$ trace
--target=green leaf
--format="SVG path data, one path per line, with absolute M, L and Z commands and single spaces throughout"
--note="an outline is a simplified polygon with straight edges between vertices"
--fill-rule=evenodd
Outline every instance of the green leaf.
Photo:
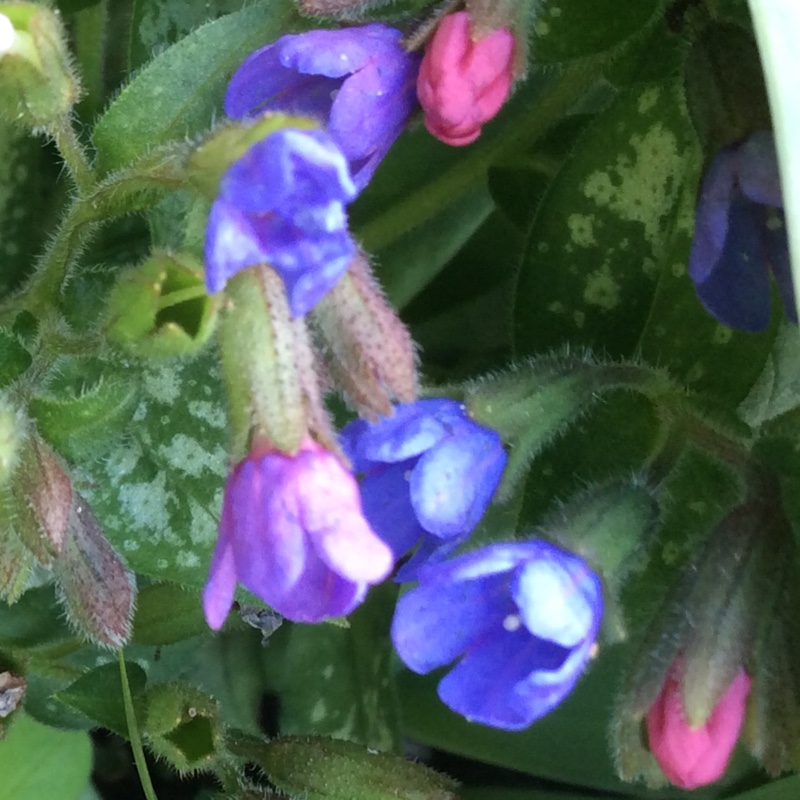
M 645 326 L 658 277 L 663 269 L 671 268 L 677 255 L 664 262 L 686 180 L 696 180 L 699 169 L 698 145 L 684 107 L 680 84 L 669 82 L 622 90 L 615 101 L 587 128 L 544 197 L 532 225 L 517 288 L 514 317 L 515 344 L 519 353 L 539 351 L 569 341 L 574 345 L 587 345 L 615 356 L 633 353 L 637 333 Z
M 72 634 L 56 601 L 52 584 L 31 589 L 24 593 L 16 603 L 9 605 L 0 600 L 0 647 L 18 649 L 32 648 L 47 643 L 57 642 L 72 638 Z
M 48 388 L 48 393 L 31 398 L 28 409 L 42 437 L 69 459 L 77 461 L 107 449 L 130 423 L 137 405 L 139 388 L 136 382 L 123 378 L 119 371 L 110 369 L 110 364 L 103 365 L 83 359 L 63 359 L 59 376 Z M 103 373 L 113 376 L 107 379 Z
M 0 329 L 0 388 L 4 388 L 26 371 L 32 362 L 31 356 L 13 333 L 5 329 Z
M 795 800 L 800 792 L 800 776 L 794 775 L 771 783 L 754 790 L 735 795 L 738 800 Z
M 400 741 L 398 712 L 391 671 L 392 648 L 388 631 L 396 595 L 396 587 L 390 583 L 373 588 L 368 601 L 349 616 L 349 628 L 330 625 L 293 625 L 277 683 L 281 696 L 281 733 L 286 734 L 316 734 L 351 740 L 382 751 L 398 750 Z
M 91 769 L 91 744 L 87 733 L 59 731 L 41 724 L 27 716 L 23 715 L 16 718 L 8 736 L 0 742 L 0 763 L 2 767 L 2 780 L 0 784 L 0 800 L 40 800 L 47 797 L 56 797 L 60 800 L 79 800 L 84 787 L 89 780 Z
M 2 266 L 0 273 L 0 297 L 18 287 L 31 270 L 35 258 L 44 245 L 46 225 L 50 222 L 62 196 L 62 188 L 55 186 L 57 169 L 48 153 L 22 129 L 3 118 L 0 122 L 0 259 Z
M 625 44 L 627 40 L 639 34 L 662 10 L 662 0 L 640 0 L 634 3 L 621 3 L 617 0 L 549 0 L 540 4 L 533 27 L 534 38 L 531 47 L 534 64 L 550 64 L 600 53 Z
M 209 0 L 201 4 L 188 3 L 181 0 L 135 0 L 130 27 L 129 72 L 133 73 L 147 64 L 154 55 L 161 53 L 200 26 L 223 15 L 238 11 L 248 4 L 243 0 Z
M 154 578 L 198 588 L 204 584 L 216 535 L 224 482 L 227 475 L 226 432 L 227 421 L 220 370 L 214 353 L 206 352 L 193 361 L 174 361 L 164 365 L 144 368 L 139 374 L 140 400 L 126 439 L 116 442 L 102 463 L 92 462 L 81 466 L 79 491 L 87 498 L 109 539 L 133 569 Z
M 301 24 L 290 0 L 272 0 L 227 15 L 202 26 L 172 46 L 141 70 L 110 106 L 95 127 L 93 138 L 97 153 L 97 166 L 101 175 L 123 167 L 155 146 L 193 135 L 205 128 L 220 114 L 224 89 L 233 72 L 250 52 Z
M 140 591 L 137 597 L 137 607 L 133 625 L 132 644 L 160 646 L 174 643 L 208 631 L 197 591 L 191 591 L 170 583 L 150 585 Z
M 57 693 L 57 699 L 80 712 L 99 725 L 107 728 L 128 739 L 128 732 L 123 699 L 119 665 L 114 661 L 91 670 L 65 689 Z M 127 661 L 126 668 L 134 702 L 144 691 L 147 680 L 145 672 L 138 664 Z

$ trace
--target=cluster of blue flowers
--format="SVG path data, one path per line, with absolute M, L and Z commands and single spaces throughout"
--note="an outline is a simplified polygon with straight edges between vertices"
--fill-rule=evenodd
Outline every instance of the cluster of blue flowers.
M 411 669 L 422 674 L 457 661 L 438 686 L 441 700 L 468 719 L 508 730 L 522 729 L 554 708 L 571 691 L 593 653 L 603 610 L 601 581 L 582 559 L 542 540 L 492 545 L 452 557 L 477 527 L 500 482 L 507 458 L 499 435 L 472 420 L 461 403 L 441 397 L 398 405 L 390 417 L 352 422 L 342 430 L 340 444 L 361 484 L 336 456 L 308 437 L 295 455 L 262 446 L 234 468 L 226 488 L 219 540 L 203 597 L 210 626 L 220 628 L 232 604 L 237 581 L 291 620 L 309 623 L 351 612 L 364 598 L 369 586 L 393 574 L 399 583 L 418 582 L 399 598 L 391 633 L 398 654 Z M 347 227 L 346 206 L 366 184 L 413 111 L 419 58 L 403 50 L 398 30 L 379 25 L 285 36 L 252 54 L 234 75 L 225 98 L 226 114 L 244 121 L 272 110 L 314 117 L 322 129 L 281 129 L 253 146 L 224 172 L 209 218 L 206 243 L 206 278 L 209 292 L 219 292 L 237 271 L 267 263 L 283 278 L 292 316 L 302 317 L 334 286 L 357 252 Z M 796 320 L 774 147 L 770 134 L 760 133 L 718 155 L 703 182 L 689 271 L 702 304 L 722 323 L 754 332 L 769 324 L 769 265 L 781 291 L 788 316 Z
M 403 128 L 416 103 L 414 87 L 420 58 L 403 50 L 400 32 L 382 24 L 285 36 L 250 55 L 232 77 L 223 105 L 230 118 L 248 120 L 268 111 L 307 115 L 317 120 L 324 130 L 283 129 L 254 145 L 224 173 L 208 222 L 205 249 L 207 289 L 212 293 L 220 292 L 229 278 L 242 269 L 267 262 L 285 282 L 293 316 L 303 316 L 337 283 L 357 251 L 348 230 L 345 206 L 357 196 Z

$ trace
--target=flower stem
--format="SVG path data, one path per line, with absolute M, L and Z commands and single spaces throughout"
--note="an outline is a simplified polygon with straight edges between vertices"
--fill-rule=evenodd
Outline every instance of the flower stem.
M 78 197 L 67 210 L 47 249 L 42 256 L 37 270 L 21 292 L 0 304 L 0 325 L 9 325 L 22 310 L 40 317 L 56 300 L 68 271 L 101 223 L 115 217 L 146 210 L 154 205 L 166 189 L 186 189 L 183 167 L 186 145 L 162 149 L 146 156 L 142 160 L 111 176 L 87 194 Z
M 96 185 L 96 179 L 85 150 L 78 137 L 69 117 L 65 116 L 55 125 L 48 130 L 69 172 L 75 183 L 80 195 L 87 195 Z
M 137 770 L 146 800 L 158 800 L 149 774 L 141 739 L 134 711 L 130 688 L 122 649 L 118 654 L 125 712 L 129 738 Z

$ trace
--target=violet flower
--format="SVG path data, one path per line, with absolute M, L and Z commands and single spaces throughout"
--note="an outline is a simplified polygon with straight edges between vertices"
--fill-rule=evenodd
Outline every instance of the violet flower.
M 492 545 L 420 571 L 420 584 L 399 599 L 390 633 L 398 654 L 410 669 L 423 675 L 458 659 L 457 665 L 439 681 L 438 696 L 448 707 L 471 721 L 510 731 L 525 728 L 557 706 L 571 692 L 591 655 L 601 619 L 603 606 L 601 582 L 582 559 L 546 542 L 533 540 L 525 543 Z
M 356 247 L 348 231 L 344 205 L 355 197 L 356 190 L 350 177 L 346 160 L 328 134 L 318 130 L 281 129 L 251 147 L 222 175 L 218 195 L 211 208 L 207 228 L 205 245 L 206 285 L 210 293 L 220 292 L 230 277 L 240 270 L 266 262 L 279 273 L 285 283 L 292 315 L 298 317 L 306 314 L 336 282 L 356 254 Z
M 389 544 L 397 559 L 419 544 L 416 554 L 398 571 L 397 581 L 413 580 L 419 567 L 425 562 L 440 560 L 450 553 L 470 534 L 484 513 L 499 483 L 506 461 L 500 435 L 470 420 L 462 404 L 450 399 L 427 399 L 395 406 L 394 415 L 372 422 L 357 420 L 346 426 L 341 435 L 341 442 L 357 474 L 362 472 L 361 489 L 364 512 L 374 530 Z
M 771 316 L 769 271 L 775 277 L 786 314 L 795 323 L 797 319 L 777 160 L 772 133 L 761 131 L 753 134 L 742 144 L 723 149 L 715 158 L 703 181 L 695 219 L 695 231 L 689 262 L 689 272 L 700 300 L 712 316 L 729 327 L 756 333 L 767 328 Z
M 219 535 L 203 597 L 204 612 L 211 629 L 220 629 L 233 602 L 237 581 L 285 617 L 296 622 L 315 622 L 349 613 L 363 601 L 369 584 L 377 583 L 388 575 L 394 563 L 390 549 L 375 535 L 362 515 L 357 482 L 337 458 L 308 437 L 294 456 L 275 451 L 253 452 L 235 467 L 226 484 Z
M 415 83 L 420 58 L 402 48 L 400 31 L 380 23 L 337 30 L 314 30 L 304 33 L 284 36 L 251 54 L 236 71 L 229 85 L 224 102 L 225 113 L 232 118 L 253 116 L 269 110 L 312 116 L 321 121 L 349 161 L 356 186 L 361 189 L 368 183 L 377 166 L 400 133 L 416 104 Z

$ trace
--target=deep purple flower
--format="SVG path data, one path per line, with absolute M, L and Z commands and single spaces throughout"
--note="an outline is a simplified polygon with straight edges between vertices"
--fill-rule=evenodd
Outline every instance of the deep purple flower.
M 777 159 L 772 133 L 761 131 L 753 134 L 742 144 L 723 149 L 715 158 L 704 179 L 696 213 L 694 238 L 689 263 L 689 272 L 700 300 L 713 317 L 731 327 L 752 332 L 762 331 L 768 326 L 771 314 L 769 267 L 775 277 L 787 316 L 796 323 L 797 317 L 792 281 Z
M 390 634 L 400 658 L 414 671 L 423 675 L 458 659 L 458 664 L 439 682 L 438 695 L 448 707 L 472 721 L 507 730 L 522 730 L 557 706 L 571 692 L 591 654 L 601 620 L 603 607 L 601 582 L 582 559 L 544 541 L 491 545 L 446 562 L 420 569 L 420 585 L 399 598 Z
M 381 23 L 336 30 L 315 30 L 300 34 L 284 36 L 251 54 L 235 73 L 229 85 L 224 103 L 225 113 L 233 118 L 256 115 L 267 110 L 313 116 L 322 122 L 350 162 L 354 181 L 360 190 L 367 184 L 378 164 L 401 132 L 416 103 L 415 84 L 420 56 L 406 52 L 400 43 L 402 33 Z
M 507 459 L 500 436 L 470 419 L 461 403 L 448 399 L 428 399 L 396 406 L 393 415 L 372 423 L 361 419 L 351 423 L 341 432 L 342 444 L 357 473 L 362 473 L 361 490 L 365 515 L 374 529 L 391 547 L 397 559 L 419 543 L 418 551 L 398 573 L 397 580 L 413 580 L 420 565 L 449 555 L 472 531 L 484 513 L 499 483 Z
M 211 207 L 205 241 L 206 285 L 210 293 L 220 292 L 230 277 L 240 270 L 266 262 L 279 273 L 285 283 L 292 315 L 296 317 L 306 314 L 336 282 L 357 252 L 348 230 L 344 205 L 355 197 L 356 191 L 349 174 L 346 160 L 330 137 L 322 131 L 281 129 L 254 145 L 225 172 L 220 182 L 218 196 Z
M 202 599 L 207 623 L 215 630 L 221 627 L 233 602 L 237 581 L 289 620 L 311 623 L 351 612 L 364 598 L 369 584 L 380 582 L 393 569 L 392 551 L 375 535 L 362 515 L 357 482 L 335 456 L 308 437 L 294 457 L 274 450 L 252 454 L 235 467 L 226 485 L 218 540 Z

